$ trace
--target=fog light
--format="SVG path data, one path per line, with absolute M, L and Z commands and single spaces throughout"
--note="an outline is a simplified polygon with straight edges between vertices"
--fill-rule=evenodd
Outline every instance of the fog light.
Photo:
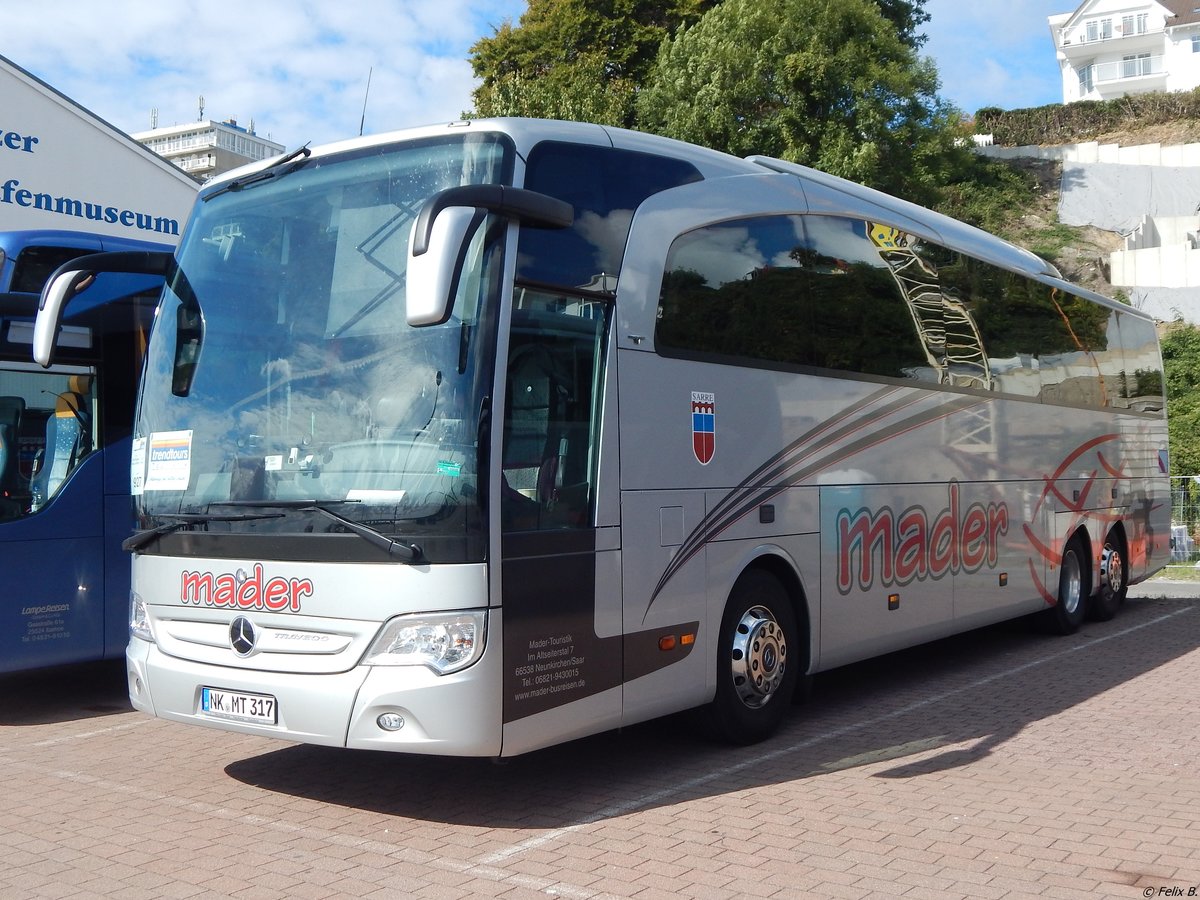
M 393 732 L 398 731 L 404 727 L 405 723 L 403 716 L 397 713 L 383 713 L 377 719 L 377 724 L 383 730 Z

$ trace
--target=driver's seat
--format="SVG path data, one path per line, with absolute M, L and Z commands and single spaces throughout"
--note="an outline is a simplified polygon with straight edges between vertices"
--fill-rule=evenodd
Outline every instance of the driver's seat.
M 91 449 L 91 419 L 88 399 L 91 383 L 91 376 L 75 375 L 70 378 L 68 389 L 56 396 L 54 414 L 47 419 L 44 457 L 33 482 L 34 503 L 40 506 L 53 496 L 72 471 Z

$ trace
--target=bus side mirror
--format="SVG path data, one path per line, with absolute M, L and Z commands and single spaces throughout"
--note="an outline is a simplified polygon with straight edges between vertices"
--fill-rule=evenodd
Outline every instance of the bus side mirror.
M 52 273 L 42 290 L 33 336 L 33 354 L 35 361 L 45 368 L 51 364 L 64 307 L 77 294 L 88 287 L 98 273 L 130 273 L 165 277 L 174 261 L 172 253 L 164 251 L 117 251 L 90 254 L 67 261 Z
M 43 288 L 35 323 L 33 339 L 33 354 L 35 361 L 44 368 L 49 367 L 52 361 L 56 338 L 61 322 L 63 309 L 68 301 L 88 285 L 95 274 L 87 271 L 71 271 L 52 277 Z
M 444 190 L 427 199 L 414 222 L 409 243 L 406 276 L 406 317 L 408 324 L 415 326 L 438 324 L 449 318 L 453 298 L 470 235 L 486 213 L 501 215 L 535 227 L 564 228 L 573 225 L 574 211 L 570 204 L 537 192 L 492 184 L 487 185 L 471 184 Z
M 424 252 L 416 253 L 413 248 L 421 221 L 417 220 L 410 238 L 406 277 L 406 318 L 409 325 L 418 326 L 441 324 L 449 317 L 451 303 L 467 243 L 467 238 L 477 217 L 477 209 L 465 207 L 452 207 L 443 210 L 434 218 L 426 239 Z

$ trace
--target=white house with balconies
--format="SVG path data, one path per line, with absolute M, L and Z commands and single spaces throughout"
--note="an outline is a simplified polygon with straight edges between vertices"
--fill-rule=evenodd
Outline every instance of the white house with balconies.
M 1200 85 L 1200 0 L 1087 0 L 1072 12 L 1051 16 L 1048 20 L 1063 78 L 1063 102 L 1109 99 L 1135 93 L 1190 90 Z

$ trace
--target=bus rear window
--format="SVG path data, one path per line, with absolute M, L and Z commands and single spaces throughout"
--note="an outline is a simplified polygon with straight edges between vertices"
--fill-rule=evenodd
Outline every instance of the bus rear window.
M 34 246 L 22 250 L 15 260 L 13 276 L 9 290 L 16 292 L 39 293 L 52 272 L 65 262 L 95 251 L 91 249 L 51 246 Z

